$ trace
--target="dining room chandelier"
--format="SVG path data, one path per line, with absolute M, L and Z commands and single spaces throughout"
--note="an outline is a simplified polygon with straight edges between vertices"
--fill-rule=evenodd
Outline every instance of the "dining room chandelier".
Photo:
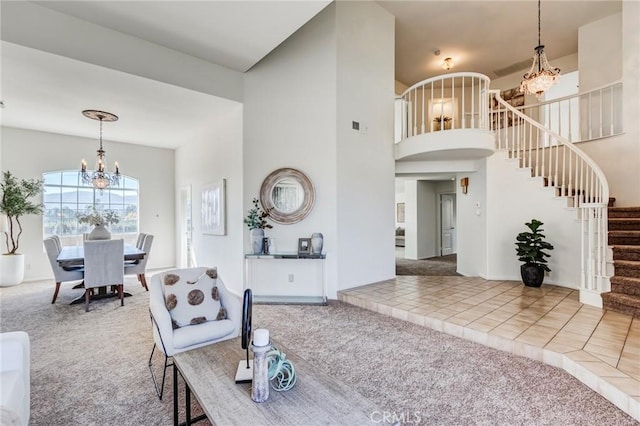
M 533 57 L 533 63 L 531 68 L 523 77 L 520 87 L 520 91 L 526 94 L 535 94 L 539 100 L 543 93 L 556 83 L 560 76 L 560 69 L 551 66 L 548 61 L 544 52 L 544 45 L 541 44 L 541 1 L 538 0 L 538 45 L 534 48 L 535 53 Z
M 99 120 L 100 126 L 99 148 L 97 151 L 97 156 L 94 170 L 87 170 L 86 160 L 82 159 L 81 168 L 81 177 L 84 184 L 91 185 L 97 189 L 103 190 L 110 186 L 116 186 L 119 184 L 120 174 L 118 163 L 115 161 L 115 173 L 109 173 L 106 164 L 106 154 L 103 148 L 102 134 L 103 134 L 102 128 L 103 122 L 113 122 L 119 120 L 117 115 L 107 112 L 95 110 L 85 110 L 81 113 L 86 117 L 95 120 Z

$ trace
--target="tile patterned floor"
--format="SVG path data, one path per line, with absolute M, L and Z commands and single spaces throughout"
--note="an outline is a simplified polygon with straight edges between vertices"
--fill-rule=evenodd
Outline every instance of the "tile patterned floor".
M 530 288 L 513 281 L 491 281 L 470 277 L 399 276 L 394 279 L 338 292 L 339 300 L 495 348 L 540 361 L 563 369 L 609 400 L 640 422 L 640 319 L 582 304 L 577 291 L 561 287 L 544 285 L 540 288 Z

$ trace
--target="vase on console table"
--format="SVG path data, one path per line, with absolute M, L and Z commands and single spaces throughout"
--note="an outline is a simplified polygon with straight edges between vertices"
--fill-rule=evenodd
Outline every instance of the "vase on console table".
M 259 228 L 255 228 L 250 230 L 250 237 L 252 253 L 255 254 L 263 254 L 264 234 L 264 229 Z
M 321 233 L 313 233 L 311 237 L 311 241 L 312 253 L 315 254 L 320 254 L 322 253 L 323 245 L 323 234 Z
M 91 232 L 88 234 L 87 239 L 90 240 L 108 240 L 112 237 L 109 231 L 104 225 L 105 224 L 96 224 Z

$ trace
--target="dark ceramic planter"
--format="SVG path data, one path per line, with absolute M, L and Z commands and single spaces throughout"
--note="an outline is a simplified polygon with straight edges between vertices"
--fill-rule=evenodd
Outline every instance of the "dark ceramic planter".
M 525 286 L 532 287 L 541 287 L 544 277 L 545 270 L 537 265 L 532 265 L 522 264 L 521 267 L 521 277 L 523 282 Z

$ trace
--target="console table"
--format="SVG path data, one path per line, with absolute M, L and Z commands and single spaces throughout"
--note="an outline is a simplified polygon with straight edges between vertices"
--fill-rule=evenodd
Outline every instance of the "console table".
M 188 424 L 208 418 L 211 423 L 219 425 L 371 425 L 380 424 L 381 409 L 348 386 L 316 368 L 277 342 L 273 342 L 294 364 L 297 374 L 297 383 L 292 389 L 282 392 L 277 392 L 270 388 L 268 400 L 262 403 L 253 402 L 250 395 L 250 383 L 236 384 L 235 377 L 238 361 L 245 359 L 245 352 L 241 347 L 240 337 L 195 349 L 175 354 L 173 371 L 174 425 L 179 425 L 178 373 L 183 377 L 186 384 L 185 394 L 186 414 Z M 194 394 L 204 412 L 203 416 L 191 418 L 190 406 L 192 393 Z
M 325 304 L 327 300 L 326 291 L 326 254 L 317 254 L 276 253 L 272 254 L 245 254 L 246 279 L 244 289 L 251 288 L 254 302 L 273 303 L 300 303 Z

